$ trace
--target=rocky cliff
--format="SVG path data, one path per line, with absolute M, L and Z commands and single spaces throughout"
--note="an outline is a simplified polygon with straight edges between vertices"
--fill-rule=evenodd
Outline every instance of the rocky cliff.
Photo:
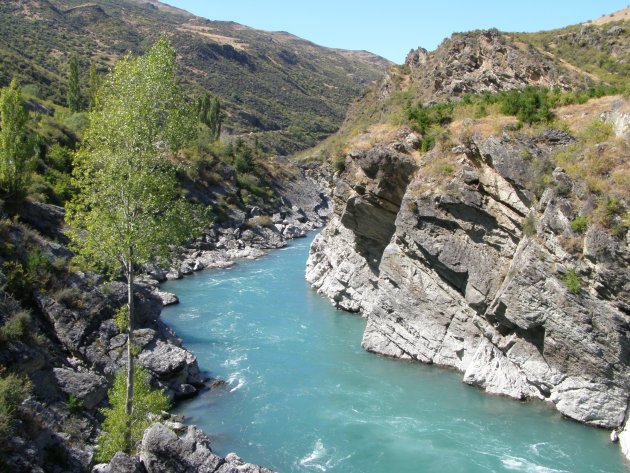
M 519 129 L 515 122 L 498 117 L 454 121 L 447 129 L 442 142 L 426 154 L 417 151 L 423 137 L 403 128 L 391 139 L 346 154 L 343 172 L 336 176 L 333 187 L 333 211 L 330 222 L 313 243 L 306 269 L 307 280 L 341 309 L 360 312 L 368 320 L 362 343 L 366 351 L 453 368 L 463 373 L 463 381 L 492 393 L 520 399 L 540 399 L 552 403 L 562 414 L 587 424 L 610 428 L 621 426 L 628 407 L 630 388 L 630 237 L 626 223 L 621 223 L 627 190 L 607 186 L 608 196 L 593 188 L 627 174 L 629 156 L 627 134 L 586 145 L 580 130 L 540 128 Z M 598 122 L 628 109 L 628 102 L 618 98 L 571 110 Z M 611 165 L 604 172 L 591 169 L 587 159 Z M 570 165 L 565 171 L 558 163 Z

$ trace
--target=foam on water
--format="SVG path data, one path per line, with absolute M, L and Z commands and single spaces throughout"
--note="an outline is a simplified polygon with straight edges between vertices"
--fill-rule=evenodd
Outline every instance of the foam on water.
M 315 443 L 313 450 L 299 461 L 299 464 L 302 466 L 312 467 L 321 471 L 326 471 L 326 467 L 317 462 L 326 455 L 326 450 L 320 438 Z
M 506 457 L 501 460 L 504 466 L 510 470 L 523 472 L 530 473 L 571 473 L 569 471 L 550 468 L 545 467 L 526 460 L 522 458 L 512 457 Z
M 618 448 L 608 442 L 608 433 L 567 421 L 547 405 L 538 402 L 524 403 L 488 395 L 461 383 L 461 374 L 435 367 L 384 358 L 365 352 L 360 346 L 365 319 L 338 311 L 308 286 L 302 276 L 311 236 L 257 261 L 242 262 L 227 270 L 207 271 L 164 284 L 164 290 L 178 294 L 181 304 L 164 309 L 163 317 L 197 356 L 201 368 L 227 382 L 227 388 L 210 390 L 176 408 L 210 435 L 214 452 L 224 455 L 235 450 L 243 459 L 269 467 L 281 473 L 419 473 L 514 473 L 620 473 L 627 469 Z

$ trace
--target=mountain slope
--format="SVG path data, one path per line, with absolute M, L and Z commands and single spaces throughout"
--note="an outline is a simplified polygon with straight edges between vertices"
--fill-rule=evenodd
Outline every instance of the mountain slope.
M 209 21 L 160 3 L 125 0 L 96 0 L 90 3 L 74 0 L 9 0 L 0 4 L 0 85 L 5 85 L 16 75 L 23 85 L 34 84 L 40 96 L 62 104 L 65 99 L 65 80 L 68 61 L 72 55 L 77 55 L 85 73 L 84 83 L 87 84 L 87 67 L 94 62 L 103 73 L 126 52 L 141 53 L 162 33 L 167 33 L 178 52 L 182 79 L 194 94 L 209 92 L 220 97 L 226 113 L 224 130 L 229 133 L 257 132 L 260 144 L 284 154 L 313 145 L 318 140 L 335 131 L 343 119 L 348 105 L 373 81 L 381 78 L 389 64 L 387 60 L 367 52 L 357 52 L 324 48 L 284 32 L 263 32 L 236 23 Z
M 504 33 L 494 29 L 454 34 L 442 42 L 434 52 L 419 48 L 410 52 L 403 65 L 391 67 L 383 80 L 375 87 L 370 88 L 361 99 L 352 105 L 339 131 L 317 147 L 302 154 L 307 158 L 341 160 L 350 142 L 375 140 L 375 135 L 392 134 L 397 126 L 406 123 L 408 108 L 419 104 L 430 105 L 512 90 L 521 90 L 528 86 L 574 92 L 581 95 L 577 100 L 584 100 L 592 88 L 604 86 L 622 93 L 630 93 L 630 21 L 616 21 L 625 14 L 623 10 L 610 17 L 611 22 L 568 26 L 560 29 L 533 33 Z

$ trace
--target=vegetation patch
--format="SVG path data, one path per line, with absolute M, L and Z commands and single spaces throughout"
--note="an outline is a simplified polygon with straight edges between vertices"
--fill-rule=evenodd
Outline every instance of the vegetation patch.
M 579 294 L 581 291 L 582 281 L 581 279 L 574 269 L 570 269 L 561 277 L 566 286 L 568 291 L 573 294 Z
M 13 433 L 17 414 L 17 408 L 29 395 L 31 391 L 31 385 L 30 381 L 20 376 L 10 373 L 6 373 L 4 369 L 0 369 L 0 451 L 5 446 L 7 441 Z

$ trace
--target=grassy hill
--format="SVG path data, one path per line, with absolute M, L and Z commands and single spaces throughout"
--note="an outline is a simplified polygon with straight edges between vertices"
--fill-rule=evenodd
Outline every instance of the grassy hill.
M 127 52 L 142 54 L 162 32 L 167 34 L 178 52 L 181 78 L 192 95 L 199 95 L 207 91 L 219 97 L 225 110 L 224 131 L 230 134 L 256 134 L 262 147 L 284 154 L 307 148 L 336 130 L 344 118 L 348 105 L 372 83 L 382 77 L 390 64 L 387 60 L 367 52 L 338 50 L 321 47 L 284 32 L 263 32 L 236 23 L 209 21 L 156 1 L 114 0 L 95 0 L 88 3 L 82 0 L 7 0 L 0 3 L 0 86 L 6 85 L 16 75 L 28 92 L 58 104 L 64 105 L 68 60 L 76 54 L 85 74 L 85 85 L 90 64 L 94 64 L 103 73 Z

